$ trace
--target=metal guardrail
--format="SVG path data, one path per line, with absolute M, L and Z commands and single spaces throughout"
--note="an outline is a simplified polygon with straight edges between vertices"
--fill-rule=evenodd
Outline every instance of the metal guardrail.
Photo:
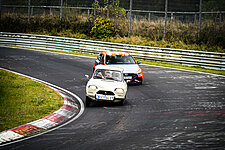
M 119 51 L 128 52 L 136 58 L 140 59 L 165 62 L 171 63 L 188 65 L 193 66 L 198 66 L 206 68 L 221 70 L 225 70 L 225 53 L 206 52 L 200 51 L 188 50 L 165 48 L 153 47 L 133 45 L 106 42 L 89 40 L 62 37 L 52 36 L 36 35 L 30 34 L 12 33 L 0 32 L 0 45 L 7 45 L 27 47 L 42 49 L 56 50 L 71 51 L 87 53 L 96 54 L 103 51 Z

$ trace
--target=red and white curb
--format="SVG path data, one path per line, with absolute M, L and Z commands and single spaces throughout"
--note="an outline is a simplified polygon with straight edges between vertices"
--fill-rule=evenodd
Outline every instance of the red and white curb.
M 66 90 L 54 85 L 38 79 L 22 74 L 12 71 L 6 69 L 0 68 L 1 69 L 15 73 L 29 78 L 36 81 L 44 84 L 48 86 L 58 92 L 64 99 L 64 103 L 62 107 L 58 110 L 51 114 L 45 117 L 35 121 L 16 127 L 0 133 L 0 146 L 2 146 L 6 145 L 20 141 L 40 135 L 54 130 L 67 124 L 73 121 L 79 117 L 83 112 L 84 110 L 84 106 L 83 102 L 79 97 L 72 93 Z

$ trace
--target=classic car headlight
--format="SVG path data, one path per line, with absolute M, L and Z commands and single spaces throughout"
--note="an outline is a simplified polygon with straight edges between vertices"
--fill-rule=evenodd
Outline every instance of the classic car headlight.
M 115 88 L 115 92 L 119 94 L 123 94 L 124 92 L 124 90 L 120 88 L 117 88 L 116 90 Z
M 88 89 L 96 91 L 94 90 L 97 90 L 97 86 L 93 85 L 89 85 L 88 88 Z

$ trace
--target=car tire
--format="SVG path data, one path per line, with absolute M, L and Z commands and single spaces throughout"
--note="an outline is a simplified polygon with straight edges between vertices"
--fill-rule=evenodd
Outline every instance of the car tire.
M 91 102 L 92 102 L 91 97 L 90 99 L 87 95 L 86 97 L 86 107 L 89 107 Z
M 119 106 L 123 106 L 125 104 L 125 100 L 122 100 L 119 102 L 118 103 Z
M 142 85 L 143 81 L 143 78 L 142 78 L 138 81 L 140 81 L 140 84 L 138 85 Z

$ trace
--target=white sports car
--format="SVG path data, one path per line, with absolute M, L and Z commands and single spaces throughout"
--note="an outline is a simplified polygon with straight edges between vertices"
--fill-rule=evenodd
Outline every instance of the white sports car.
M 120 105 L 123 105 L 125 101 L 126 97 L 127 89 L 127 84 L 124 80 L 123 75 L 123 69 L 118 67 L 114 67 L 106 65 L 99 65 L 95 67 L 95 70 L 92 77 L 88 82 L 86 86 L 86 106 L 89 106 L 91 101 L 103 101 L 116 102 Z

